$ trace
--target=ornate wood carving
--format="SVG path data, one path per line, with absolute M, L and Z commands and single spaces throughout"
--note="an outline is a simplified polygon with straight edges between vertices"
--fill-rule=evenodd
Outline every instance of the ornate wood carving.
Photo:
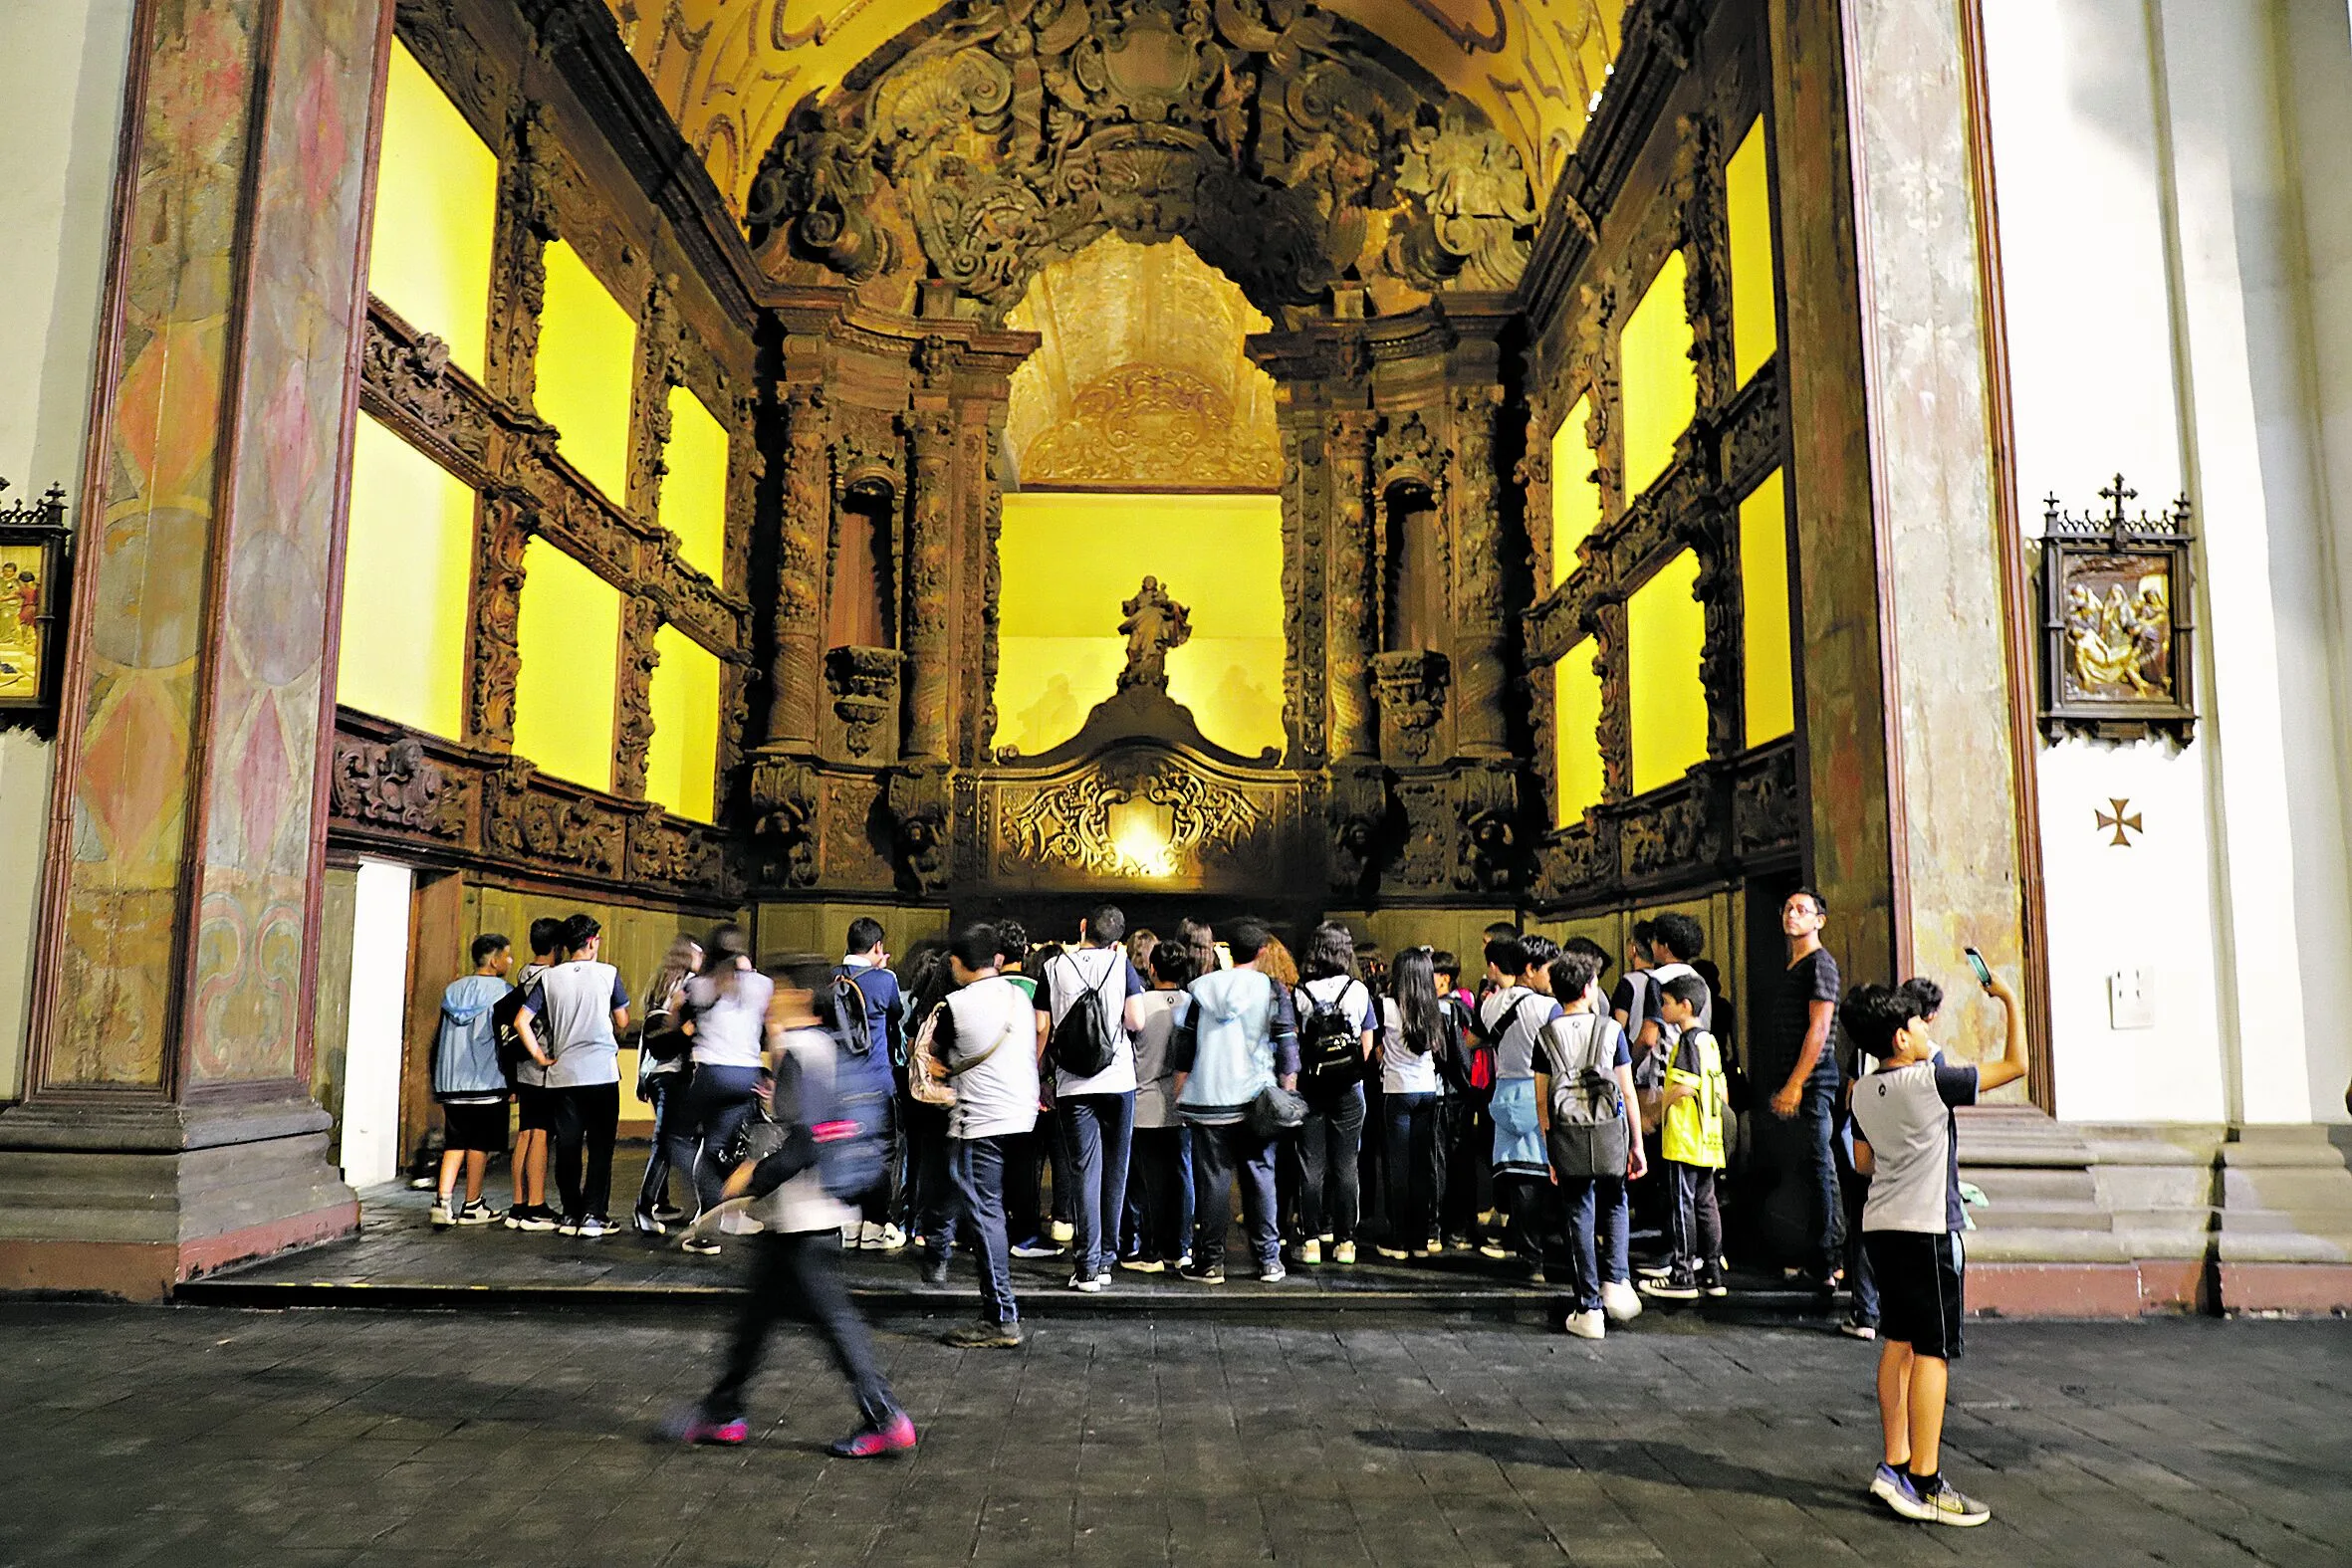
M 1383 653 L 1373 660 L 1380 721 L 1381 756 L 1394 767 L 1417 766 L 1428 762 L 1444 713 L 1451 666 L 1444 654 L 1431 650 Z
M 748 793 L 752 804 L 756 863 L 762 883 L 789 888 L 815 887 L 819 878 L 818 784 L 813 770 L 806 762 L 790 757 L 763 755 L 752 761 Z
M 999 855 L 1006 864 L 1047 872 L 1073 872 L 1106 879 L 1199 880 L 1204 863 L 1215 857 L 1237 858 L 1268 848 L 1270 822 L 1264 809 L 1239 790 L 1210 780 L 1168 758 L 1128 752 L 1064 780 L 1018 794 L 1006 791 Z M 1154 821 L 1143 835 L 1122 831 L 1130 815 Z
M 468 651 L 469 686 L 468 736 L 474 743 L 500 751 L 511 751 L 520 665 L 519 626 L 520 599 L 525 579 L 525 552 L 531 530 L 531 509 L 526 499 L 512 492 L 493 492 L 482 497 L 478 507 L 477 570 L 473 588 Z
M 643 797 L 654 723 L 651 710 L 651 680 L 659 659 L 656 635 L 662 623 L 660 608 L 650 596 L 638 595 L 626 599 L 622 605 L 619 665 L 615 699 L 615 754 L 613 768 L 613 791 L 627 798 Z
M 904 886 L 918 894 L 929 894 L 944 885 L 949 862 L 951 810 L 951 769 L 943 762 L 922 761 L 890 772 L 885 787 L 885 804 L 892 824 L 895 859 Z
M 1474 755 L 1498 755 L 1508 752 L 1506 694 L 1509 678 L 1505 616 L 1505 541 L 1495 460 L 1496 423 L 1504 394 L 1500 386 L 1459 387 L 1453 394 L 1454 470 L 1452 531 L 1456 540 L 1457 582 L 1455 599 L 1459 657 L 1455 690 L 1456 734 L 1461 751 Z
M 680 331 L 674 300 L 679 280 L 672 274 L 656 280 L 648 291 L 637 335 L 638 361 L 632 388 L 632 408 L 629 425 L 632 441 L 626 480 L 631 510 L 646 518 L 658 518 L 661 483 L 667 472 L 665 449 L 671 435 L 670 389 L 684 380 L 680 366 Z
M 1626 611 L 1621 601 L 1596 608 L 1591 627 L 1593 667 L 1601 681 L 1601 711 L 1595 734 L 1603 764 L 1603 798 L 1608 801 L 1622 800 L 1632 793 L 1630 758 L 1630 697 L 1627 664 Z
M 1324 595 L 1322 567 L 1329 480 L 1324 461 L 1324 438 L 1315 417 L 1285 418 L 1286 485 L 1284 494 L 1285 721 L 1292 767 L 1318 768 L 1325 757 L 1324 682 Z
M 502 158 L 498 206 L 492 240 L 490 318 L 485 353 L 485 382 L 493 394 L 524 410 L 532 409 L 540 321 L 545 299 L 545 247 L 558 236 L 551 169 L 556 138 L 544 104 L 523 103 L 509 121 L 506 155 Z
M 498 427 L 478 386 L 449 363 L 447 343 L 435 336 L 412 329 L 379 304 L 360 341 L 364 407 L 457 472 L 486 472 L 493 461 Z
M 949 409 L 918 409 L 907 420 L 915 458 L 910 534 L 906 556 L 906 648 L 908 656 L 905 740 L 901 754 L 909 759 L 948 759 L 952 684 L 948 664 L 951 654 L 950 577 L 953 543 L 953 482 L 955 422 Z
M 622 813 L 599 810 L 588 791 L 575 791 L 540 780 L 534 765 L 522 758 L 509 758 L 485 780 L 483 839 L 495 853 L 558 870 L 569 870 L 599 879 L 620 879 L 625 867 L 625 827 Z
M 1328 885 L 1334 895 L 1351 900 L 1366 896 L 1377 871 L 1390 807 L 1386 776 L 1379 766 L 1358 761 L 1343 761 L 1330 768 L 1324 814 L 1328 833 Z
M 842 726 L 843 747 L 851 758 L 862 762 L 871 759 L 877 743 L 894 739 L 899 705 L 899 676 L 902 657 L 895 649 L 851 646 L 830 648 L 825 657 L 825 679 L 833 713 Z
M 457 839 L 463 837 L 468 804 L 463 789 L 455 786 L 414 737 L 404 736 L 385 742 L 338 733 L 334 743 L 330 805 L 335 818 L 441 839 Z
M 1329 614 L 1325 644 L 1330 749 L 1335 757 L 1356 758 L 1376 756 L 1378 735 L 1370 688 L 1371 656 L 1377 647 L 1379 596 L 1377 579 L 1378 553 L 1373 535 L 1372 462 L 1378 415 L 1357 408 L 1332 411 L 1326 448 L 1332 511 L 1326 546 Z
M 1000 316 L 1020 299 L 1033 273 L 1111 228 L 1132 236 L 1181 236 L 1268 311 L 1312 303 L 1351 268 L 1421 288 L 1510 289 L 1518 282 L 1535 213 L 1519 155 L 1460 98 L 1433 105 L 1339 23 L 1314 8 L 1236 0 L 1214 7 L 1171 0 L 1079 0 L 1052 9 L 1014 10 L 972 3 L 865 84 L 797 118 L 770 150 L 748 211 L 772 273 L 799 264 L 857 281 L 927 268 Z M 1371 244 L 1364 213 L 1393 206 L 1385 249 Z
M 769 743 L 805 747 L 814 744 L 821 620 L 821 544 L 827 536 L 832 497 L 827 465 L 826 398 L 821 386 L 796 382 L 784 391 L 786 472 L 779 542 L 777 587 L 772 619 L 773 660 L 770 672 Z

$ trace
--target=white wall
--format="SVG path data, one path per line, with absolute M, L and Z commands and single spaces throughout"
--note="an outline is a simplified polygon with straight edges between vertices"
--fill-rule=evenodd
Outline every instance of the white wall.
M 0 258 L 0 476 L 11 480 L 10 503 L 63 483 L 81 516 L 79 489 L 99 320 L 132 0 L 20 0 L 0 5 L 0 60 L 10 61 L 9 112 L 0 122 L 0 210 L 9 220 Z M 41 873 L 52 749 L 18 731 L 0 738 L 0 1101 L 21 1094 L 32 940 Z
M 412 874 L 406 866 L 363 859 L 357 869 L 341 1151 L 337 1159 L 346 1181 L 355 1189 L 392 1181 L 398 1173 L 400 1079 L 407 996 Z
M 2058 1112 L 2067 1119 L 2303 1121 L 2330 1113 L 2348 1066 L 2342 1019 L 2352 1008 L 2352 896 L 2347 893 L 2339 604 L 2318 444 L 2309 276 L 2279 89 L 2278 7 L 2261 0 L 1984 0 L 2020 499 L 2034 533 L 2044 494 L 2081 513 L 2120 469 L 2152 513 L 2186 491 L 2199 517 L 2200 732 L 2189 748 L 2068 741 L 2041 752 L 2040 776 Z M 2111 1028 L 2107 977 L 2121 970 L 2144 974 L 2157 1004 L 2153 1028 Z M 2096 820 L 2119 797 L 2145 825 L 2125 849 Z M 2352 144 L 2311 153 L 2340 201 Z

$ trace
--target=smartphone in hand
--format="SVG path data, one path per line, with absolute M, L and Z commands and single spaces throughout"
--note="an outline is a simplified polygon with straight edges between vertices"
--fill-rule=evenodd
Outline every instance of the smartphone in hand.
M 1990 993 L 1993 982 L 1993 978 L 1989 968 L 1979 951 L 1973 947 L 1964 948 L 1965 957 L 1975 974 L 1981 987 Z

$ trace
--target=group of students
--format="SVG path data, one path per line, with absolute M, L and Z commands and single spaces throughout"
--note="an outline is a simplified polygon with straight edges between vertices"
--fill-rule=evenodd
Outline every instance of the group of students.
M 1073 944 L 1034 946 L 1017 922 L 971 925 L 910 965 L 903 993 L 875 921 L 854 921 L 840 962 L 794 961 L 779 981 L 755 969 L 739 927 L 675 943 L 645 996 L 638 1091 L 655 1110 L 655 1147 L 633 1217 L 637 1229 L 707 1254 L 738 1237 L 754 1249 L 745 1309 L 718 1384 L 674 1432 L 692 1442 L 743 1442 L 742 1393 L 776 1317 L 797 1315 L 823 1332 L 859 1400 L 862 1423 L 834 1452 L 863 1456 L 914 1445 L 838 1272 L 842 1246 L 917 1247 L 924 1280 L 944 1285 L 959 1244 L 975 1251 L 983 1315 L 944 1336 L 966 1349 L 1023 1343 L 1011 1258 L 1068 1253 L 1071 1290 L 1100 1291 L 1116 1266 L 1222 1284 L 1237 1183 L 1250 1269 L 1270 1284 L 1297 1265 L 1355 1261 L 1363 1164 L 1381 1189 L 1380 1254 L 1394 1259 L 1474 1246 L 1567 1285 L 1561 1326 L 1590 1340 L 1659 1299 L 1726 1294 L 1718 1187 L 1729 1120 L 1742 1093 L 1796 1131 L 1790 1166 L 1818 1202 L 1807 1225 L 1816 1285 L 1853 1284 L 1850 1329 L 1884 1338 L 1878 1382 L 1886 1454 L 1869 1490 L 1905 1517 L 1967 1525 L 1990 1516 L 1941 1477 L 1938 1449 L 1949 1361 L 1961 1351 L 1962 1215 L 1952 1109 L 2024 1073 L 2023 1026 L 2008 989 L 1978 968 L 2008 1016 L 2005 1056 L 1983 1067 L 1947 1064 L 1928 1038 L 1943 994 L 1924 978 L 1845 994 L 1818 936 L 1827 911 L 1808 889 L 1782 906 L 1790 957 L 1771 1018 L 1762 1020 L 1749 1085 L 1717 1039 L 1698 924 L 1674 913 L 1638 925 L 1626 976 L 1604 992 L 1608 956 L 1597 945 L 1490 929 L 1477 993 L 1464 989 L 1453 956 L 1420 946 L 1365 964 L 1344 925 L 1317 926 L 1298 965 L 1262 921 L 1131 941 L 1115 905 L 1090 910 Z M 448 988 L 432 1082 L 448 1126 L 434 1224 L 494 1224 L 481 1192 L 488 1156 L 504 1147 L 509 1094 L 519 1105 L 512 1229 L 606 1235 L 619 1055 L 631 1004 L 590 916 L 534 922 L 531 961 L 515 979 L 506 938 L 477 939 L 473 972 Z M 1635 1286 L 1629 1244 L 1639 1183 L 1656 1192 L 1666 1255 Z M 827 1138 L 874 1146 L 871 1165 L 822 1159 Z M 1848 1082 L 1829 1040 L 1837 1022 L 1859 1054 Z M 1067 1233 L 1058 1233 L 1039 1188 L 1046 1169 Z M 1380 1134 L 1369 1162 L 1362 1137 L 1376 1098 Z M 551 1162 L 564 1210 L 545 1205 Z

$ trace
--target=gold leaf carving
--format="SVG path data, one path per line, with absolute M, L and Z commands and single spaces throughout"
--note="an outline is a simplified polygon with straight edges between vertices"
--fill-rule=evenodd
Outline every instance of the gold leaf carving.
M 1024 455 L 1023 482 L 1040 485 L 1277 489 L 1281 483 L 1280 455 L 1273 429 L 1237 425 L 1231 403 L 1216 388 L 1187 372 L 1148 364 L 1128 364 L 1083 388 L 1076 396 L 1070 418 L 1041 434 Z

